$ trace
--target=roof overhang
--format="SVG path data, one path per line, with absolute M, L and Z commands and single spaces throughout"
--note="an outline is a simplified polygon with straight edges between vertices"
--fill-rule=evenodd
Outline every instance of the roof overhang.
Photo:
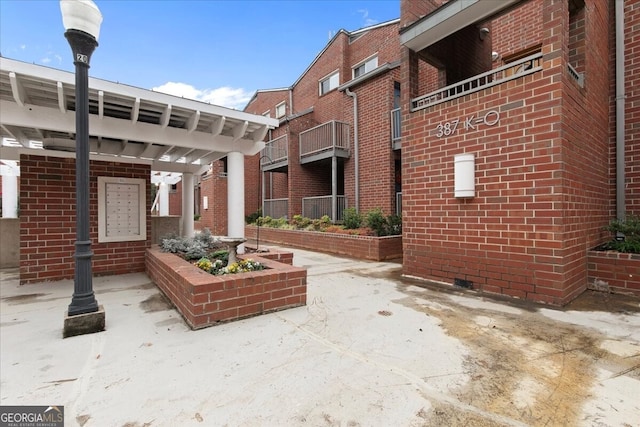
M 400 66 L 400 61 L 395 61 L 391 63 L 387 62 L 381 66 L 345 83 L 337 88 L 338 91 L 343 91 L 354 87 L 375 77 Z
M 269 129 L 277 128 L 278 120 L 206 103 L 94 78 L 89 78 L 89 125 L 91 158 L 101 160 L 143 163 L 150 164 L 153 170 L 176 172 L 194 172 L 205 168 L 210 162 L 226 156 L 230 152 L 239 152 L 245 155 L 256 155 L 264 146 L 264 139 Z M 72 73 L 0 57 L 0 137 L 9 141 L 9 146 L 2 146 L 0 158 L 14 159 L 23 153 L 49 155 L 62 157 L 75 156 L 75 77 Z
M 400 43 L 413 51 L 418 52 L 432 45 L 450 35 L 470 25 L 486 19 L 501 12 L 523 0 L 452 0 L 446 4 L 407 27 L 401 30 Z

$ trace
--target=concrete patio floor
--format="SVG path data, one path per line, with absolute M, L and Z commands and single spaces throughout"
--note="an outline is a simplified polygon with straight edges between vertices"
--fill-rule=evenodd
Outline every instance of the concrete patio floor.
M 294 249 L 294 265 L 308 267 L 308 306 L 256 317 L 192 332 L 144 274 L 94 278 L 95 295 L 106 311 L 106 332 L 62 339 L 63 317 L 73 291 L 73 281 L 18 286 L 17 269 L 0 271 L 0 405 L 64 405 L 66 426 L 519 426 L 523 425 L 640 426 L 640 299 L 588 292 L 564 310 L 511 301 L 502 301 L 472 292 L 402 278 L 400 264 L 357 261 Z

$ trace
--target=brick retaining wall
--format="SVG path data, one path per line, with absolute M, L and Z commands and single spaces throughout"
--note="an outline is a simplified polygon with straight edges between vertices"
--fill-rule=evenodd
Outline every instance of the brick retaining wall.
M 146 271 L 150 278 L 171 301 L 192 329 L 199 329 L 220 323 L 299 306 L 306 305 L 306 270 L 260 256 L 253 255 L 249 258 L 264 264 L 268 269 L 259 271 L 230 275 L 215 276 L 201 270 L 176 255 L 162 252 L 156 245 L 146 252 Z M 278 254 L 268 254 L 270 258 Z M 285 260 L 289 257 L 281 256 Z
M 633 294 L 640 296 L 640 254 L 619 253 L 614 251 L 588 251 L 588 288 L 602 291 L 606 291 L 614 293 Z
M 260 227 L 259 236 L 261 243 L 273 243 L 327 253 L 349 256 L 353 258 L 379 261 L 402 258 L 402 236 L 387 236 L 383 237 L 363 236 L 307 231 L 278 229 L 265 227 Z M 245 226 L 245 237 L 252 240 L 256 240 L 257 234 L 257 226 Z

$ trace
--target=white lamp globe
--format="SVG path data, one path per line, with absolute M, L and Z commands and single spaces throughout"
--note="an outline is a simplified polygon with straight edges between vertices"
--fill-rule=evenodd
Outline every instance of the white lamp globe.
M 93 1 L 89 0 L 60 0 L 60 6 L 65 30 L 79 30 L 89 34 L 94 37 L 97 41 L 99 37 L 100 27 L 103 18 L 100 11 Z

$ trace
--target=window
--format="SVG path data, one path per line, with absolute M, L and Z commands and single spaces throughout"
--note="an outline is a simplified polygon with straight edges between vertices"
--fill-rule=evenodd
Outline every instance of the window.
M 339 72 L 337 71 L 332 74 L 321 80 L 319 84 L 319 92 L 321 96 L 336 88 L 339 86 Z
M 275 115 L 276 118 L 281 118 L 285 116 L 286 114 L 286 104 L 284 101 L 276 106 Z
M 267 112 L 262 113 L 262 116 L 267 117 L 271 117 L 270 114 L 270 110 L 265 111 Z
M 505 65 L 515 62 L 522 59 L 540 52 L 541 50 L 541 44 L 536 45 L 528 48 L 511 55 L 508 55 L 503 58 L 503 61 Z M 504 73 L 505 77 L 507 77 L 516 74 L 522 73 L 530 69 L 539 64 L 539 59 L 537 60 L 533 60 L 523 63 L 515 69 L 507 69 Z
M 378 60 L 377 56 L 374 56 L 357 65 L 353 69 L 353 78 L 356 78 L 364 74 L 377 68 L 378 64 Z
M 123 178 L 115 177 L 98 177 L 98 239 L 99 243 L 106 242 L 134 241 L 147 240 L 146 225 L 146 183 L 144 179 Z

